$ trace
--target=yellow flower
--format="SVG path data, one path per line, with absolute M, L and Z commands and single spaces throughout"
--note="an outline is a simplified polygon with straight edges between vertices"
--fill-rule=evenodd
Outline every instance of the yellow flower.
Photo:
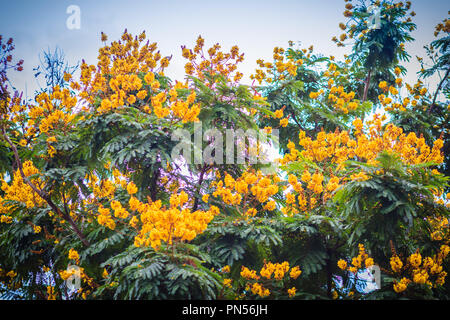
M 357 268 L 361 268 L 361 258 L 359 255 L 358 257 L 354 257 L 352 260 L 352 265 Z
M 266 203 L 265 208 L 266 209 L 269 211 L 273 211 L 276 207 L 276 205 L 275 201 L 270 201 Z
M 365 260 L 365 264 L 366 268 L 368 268 L 372 266 L 373 264 L 374 266 L 374 260 L 372 258 L 368 258 Z
M 209 198 L 209 194 L 206 194 L 202 196 L 202 200 L 203 202 L 208 203 Z
M 1 223 L 5 223 L 9 224 L 12 223 L 12 218 L 11 216 L 1 215 L 0 217 L 0 221 Z
M 135 182 L 129 182 L 127 186 L 127 190 L 128 194 L 132 195 L 136 193 L 137 193 L 138 190 L 135 184 L 133 183 Z
M 108 99 L 103 99 L 101 103 L 101 105 L 99 109 L 99 111 L 109 111 L 111 109 L 112 105 L 111 101 Z
M 48 138 L 47 139 L 47 143 L 57 142 L 55 141 L 57 141 L 56 137 L 52 136 Z
M 394 290 L 396 293 L 400 293 L 406 290 L 408 285 L 410 282 L 410 280 L 406 278 L 402 278 L 400 282 L 395 283 L 393 286 Z
M 229 273 L 230 271 L 230 267 L 231 266 L 228 265 L 224 266 L 221 270 L 221 272 L 225 273 Z
M 287 118 L 284 118 L 280 120 L 280 126 L 285 127 L 287 126 L 289 121 L 288 120 Z
M 136 97 L 142 100 L 147 96 L 147 91 L 143 90 L 139 91 L 136 95 Z
M 27 145 L 27 141 L 25 139 L 21 139 L 19 143 L 20 146 L 25 147 Z
M 397 89 L 395 87 L 391 86 L 390 88 L 389 86 L 389 92 L 393 95 L 397 95 L 399 93 Z
M 134 95 L 130 95 L 127 100 L 127 101 L 130 105 L 134 103 L 135 103 L 136 99 L 136 97 Z
M 420 253 L 416 252 L 418 253 L 413 254 L 409 257 L 409 261 L 412 267 L 414 268 L 418 268 L 420 265 L 422 261 L 422 257 L 421 257 Z
M 107 41 L 107 35 L 105 33 L 101 32 L 101 41 L 103 42 Z
M 257 210 L 255 208 L 252 208 L 248 209 L 245 213 L 245 215 L 250 216 L 255 216 L 257 214 Z
M 332 295 L 332 299 L 335 300 L 338 298 L 338 294 L 336 290 L 333 290 Z
M 6 272 L 6 276 L 10 277 L 11 279 L 17 276 L 17 273 L 14 271 L 13 270 L 9 271 L 7 274 Z
M 274 114 L 274 118 L 279 119 L 283 117 L 283 109 L 279 109 L 275 111 Z
M 67 82 L 70 81 L 72 79 L 72 75 L 69 73 L 64 73 L 63 79 L 65 79 L 63 80 Z
M 265 297 L 270 295 L 270 291 L 268 289 L 264 288 L 258 283 L 254 283 L 251 289 L 252 293 L 255 294 L 259 295 L 261 297 Z
M 292 279 L 296 279 L 300 276 L 302 272 L 298 266 L 297 266 L 293 268 L 292 268 L 290 272 L 290 276 Z
M 51 286 L 47 286 L 47 291 L 48 297 L 47 295 L 47 300 L 56 300 L 55 288 Z
M 308 170 L 305 170 L 302 175 L 301 178 L 302 181 L 308 183 L 311 179 L 311 175 Z
M 153 81 L 151 84 L 151 89 L 154 91 L 158 90 L 160 88 L 160 84 L 159 81 L 155 80 L 157 81 Z
M 379 88 L 384 90 L 385 89 L 387 88 L 387 82 L 385 81 L 381 81 L 379 84 Z
M 251 270 L 244 266 L 242 266 L 241 273 L 240 272 L 241 277 L 245 278 L 246 279 L 253 279 L 257 280 L 260 278 L 256 275 L 256 271 L 255 270 Z
M 272 127 L 268 126 L 266 126 L 265 128 L 264 126 L 264 131 L 268 134 L 270 134 L 272 131 Z
M 320 94 L 319 92 L 311 92 L 309 95 L 310 98 L 313 99 L 317 99 Z

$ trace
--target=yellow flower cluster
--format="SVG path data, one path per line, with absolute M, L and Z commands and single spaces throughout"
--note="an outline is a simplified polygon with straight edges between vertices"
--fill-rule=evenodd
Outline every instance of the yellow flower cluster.
M 114 211 L 114 216 L 118 218 L 125 219 L 129 216 L 129 214 L 128 212 L 122 205 L 119 201 L 114 200 L 112 201 L 111 202 L 111 207 Z
M 434 35 L 436 38 L 440 33 L 441 32 L 450 33 L 450 19 L 446 18 L 440 23 L 436 25 Z
M 270 294 L 270 290 L 266 288 L 264 288 L 261 284 L 257 283 L 253 283 L 253 284 L 251 287 L 251 292 L 256 295 L 257 295 L 263 298 L 269 296 Z
M 402 272 L 401 271 L 403 267 L 403 263 L 400 258 L 396 255 L 395 255 L 391 257 L 390 260 L 391 269 L 396 273 Z
M 274 279 L 279 280 L 281 280 L 289 269 L 289 264 L 288 262 L 284 262 L 280 264 L 278 263 L 272 264 L 274 263 L 269 262 L 265 263 L 263 267 L 260 271 L 261 276 L 270 279 L 272 275 L 274 275 Z
M 401 99 L 399 91 L 397 88 L 403 87 L 403 80 L 400 78 L 396 78 L 394 85 L 389 86 L 386 81 L 381 81 L 378 86 L 382 89 L 384 93 L 379 95 L 378 99 L 382 106 L 383 105 L 386 111 L 404 111 L 410 106 L 414 108 L 422 104 L 418 103 L 427 97 L 428 90 L 423 86 L 423 82 L 419 81 L 413 86 L 406 84 L 407 92 L 409 93 L 409 97 L 405 97 L 404 99 Z M 395 70 L 397 77 L 401 71 L 398 67 Z
M 135 182 L 129 182 L 127 186 L 127 190 L 128 194 L 132 195 L 137 193 L 138 191 L 138 190 L 135 184 L 133 183 Z
M 273 116 L 275 119 L 279 119 L 283 117 L 284 110 L 284 106 L 282 109 L 279 109 L 275 111 Z
M 437 139 L 434 143 L 432 149 L 427 145 L 424 137 L 418 137 L 412 132 L 406 135 L 402 129 L 392 124 L 387 124 L 383 129 L 382 122 L 384 118 L 374 114 L 374 119 L 368 122 L 369 127 L 366 133 L 360 120 L 356 119 L 353 123 L 355 139 L 352 139 L 347 131 L 336 132 L 330 133 L 320 132 L 315 140 L 305 136 L 305 132 L 301 131 L 299 134 L 299 145 L 304 148 L 301 152 L 294 148 L 279 161 L 284 164 L 295 161 L 299 155 L 314 162 L 320 162 L 334 164 L 341 164 L 345 161 L 351 159 L 358 159 L 369 163 L 373 163 L 380 152 L 385 151 L 400 155 L 404 163 L 409 164 L 417 164 L 429 162 L 434 162 L 438 164 L 443 162 L 443 155 L 441 150 L 443 146 L 443 139 Z
M 111 215 L 110 209 L 108 208 L 104 208 L 101 204 L 98 209 L 98 213 L 97 220 L 100 225 L 107 227 L 112 230 L 113 230 L 116 228 L 116 224 L 114 220 Z
M 5 215 L 1 215 L 0 218 L 0 223 L 4 223 L 11 224 L 12 222 L 12 217 L 10 216 Z
M 277 184 L 281 180 L 276 176 L 271 177 L 265 175 L 260 171 L 255 172 L 249 171 L 245 171 L 240 178 L 235 179 L 229 174 L 225 174 L 224 180 L 214 181 L 212 182 L 211 187 L 216 190 L 213 191 L 212 196 L 221 198 L 226 204 L 235 205 L 241 205 L 245 208 L 249 208 L 243 213 L 247 216 L 254 216 L 257 212 L 254 206 L 259 203 L 264 204 L 264 209 L 271 211 L 275 209 L 276 205 L 270 198 L 280 191 Z
M 442 264 L 449 254 L 450 252 L 450 246 L 446 245 L 442 245 L 438 253 L 431 257 L 425 257 L 424 259 L 418 250 L 407 258 L 405 263 L 395 254 L 390 260 L 391 268 L 394 274 L 399 277 L 403 276 L 401 280 L 394 283 L 393 287 L 396 293 L 400 293 L 406 290 L 409 283 L 424 284 L 431 288 L 434 287 L 441 286 L 445 283 L 445 279 L 447 275 L 447 272 L 443 270 Z
M 77 102 L 77 98 L 71 95 L 69 89 L 62 89 L 57 85 L 48 92 L 43 92 L 35 97 L 37 104 L 21 104 L 20 99 L 8 99 L 12 102 L 12 107 L 8 109 L 6 113 L 0 114 L 2 118 L 8 118 L 21 128 L 20 131 L 14 131 L 13 133 L 19 141 L 18 145 L 22 147 L 31 146 L 40 133 L 49 134 L 52 130 L 57 128 L 64 132 L 68 131 L 72 126 L 74 122 L 75 116 L 72 110 Z M 56 141 L 55 136 L 48 141 L 48 147 L 47 152 L 49 157 L 53 157 L 56 152 L 55 148 L 50 144 Z M 41 157 L 45 157 L 43 154 Z
M 300 59 L 295 61 L 289 57 L 285 62 L 285 50 L 279 47 L 275 47 L 273 51 L 273 63 L 266 62 L 262 59 L 258 59 L 257 63 L 260 68 L 255 70 L 255 74 L 250 75 L 250 79 L 258 81 L 260 85 L 264 80 L 269 83 L 276 81 L 283 80 L 289 77 L 295 77 L 297 74 L 297 70 L 298 66 L 303 64 L 303 60 Z
M 64 130 L 72 123 L 76 115 L 72 110 L 75 106 L 77 102 L 77 98 L 75 96 L 71 96 L 70 90 L 66 88 L 61 90 L 59 86 L 55 86 L 51 94 L 49 96 L 45 91 L 36 97 L 37 106 L 31 108 L 29 112 L 30 120 L 28 123 L 34 125 L 27 134 L 34 133 L 36 128 L 38 127 L 41 133 L 47 133 L 51 130 L 58 128 Z
M 450 242 L 450 226 L 448 218 L 444 217 L 438 217 L 430 219 L 430 223 L 433 229 L 432 228 L 431 239 L 434 241 L 445 241 L 448 245 Z
M 359 14 L 354 14 L 363 8 L 360 7 L 355 9 L 355 6 L 346 0 L 345 11 L 344 9 L 343 15 L 348 18 L 347 25 L 343 23 L 338 24 L 341 30 L 346 31 L 339 36 L 339 40 L 335 35 L 332 39 L 336 43 L 338 47 L 344 47 L 346 39 L 353 39 L 358 34 L 357 41 L 368 41 L 369 39 L 368 35 L 375 29 L 369 28 L 369 24 L 366 19 L 360 20 Z M 403 10 L 401 23 L 404 24 L 409 23 L 412 21 L 411 17 L 406 17 L 406 13 L 411 7 L 411 1 L 389 2 L 375 1 L 374 4 L 379 7 L 382 5 L 386 11 L 391 10 L 399 11 L 399 9 Z M 411 26 L 407 29 L 413 31 L 415 27 Z M 410 15 L 414 17 L 415 12 L 411 11 Z M 359 24 L 354 24 L 359 21 Z M 348 27 L 351 22 L 352 24 Z
M 94 283 L 94 279 L 90 277 L 86 274 L 85 269 L 81 267 L 76 268 L 72 267 L 67 268 L 69 269 L 63 270 L 62 270 L 58 272 L 62 280 L 65 281 L 71 277 L 71 276 L 75 276 L 79 277 L 83 284 L 85 283 L 91 287 L 92 288 L 94 288 L 95 284 Z M 82 292 L 83 288 L 80 288 L 78 292 L 78 293 Z M 85 299 L 85 294 L 83 298 Z
M 98 208 L 98 215 L 95 216 L 91 210 L 88 211 L 97 219 L 98 223 L 113 230 L 115 229 L 116 224 L 111 214 L 111 210 L 105 206 L 109 201 L 111 209 L 114 211 L 114 216 L 118 218 L 125 219 L 129 216 L 126 210 L 119 202 L 114 200 L 116 190 L 120 187 L 125 191 L 129 185 L 130 190 L 135 185 L 131 182 L 127 183 L 127 177 L 121 173 L 116 169 L 112 170 L 113 179 L 107 179 L 99 180 L 98 177 L 94 174 L 87 175 L 85 178 L 89 187 L 92 189 L 93 196 L 83 200 L 82 204 L 83 206 L 94 205 Z
M 193 90 L 187 98 L 188 101 L 178 100 L 171 105 L 171 109 L 174 115 L 182 120 L 183 123 L 190 122 L 195 122 L 199 121 L 198 116 L 200 112 L 200 104 L 193 104 L 194 103 L 196 95 Z M 192 104 L 192 106 L 190 108 L 188 104 Z M 155 112 L 156 114 L 156 107 Z
M 304 212 L 315 207 L 318 203 L 316 197 L 323 191 L 322 182 L 324 177 L 321 173 L 315 172 L 311 177 L 311 175 L 307 168 L 301 175 L 300 182 L 297 177 L 291 173 L 288 177 L 288 181 L 291 186 L 294 190 L 286 195 L 286 201 L 287 205 L 283 208 L 282 207 L 282 212 L 286 215 L 291 215 L 296 214 L 301 211 Z M 304 184 L 303 186 L 302 181 Z
M 0 277 L 4 277 L 4 276 L 8 277 L 12 279 L 16 277 L 17 275 L 17 273 L 13 270 L 9 270 L 11 271 L 7 272 L 1 268 L 0 269 Z
M 311 174 L 310 169 L 306 166 L 299 179 L 295 174 L 288 174 L 288 182 L 293 190 L 286 194 L 286 205 L 281 211 L 286 215 L 291 215 L 306 211 L 314 208 L 330 199 L 335 190 L 340 187 L 340 178 L 332 175 L 326 179 L 329 181 L 325 181 L 326 178 L 321 171 L 317 170 Z M 295 147 L 294 143 L 291 142 L 287 145 L 291 153 L 286 154 L 284 158 L 279 160 L 283 165 L 296 160 L 300 153 Z M 318 139 L 322 139 L 322 133 L 320 133 Z
M 168 91 L 170 97 L 168 101 L 166 92 L 161 92 L 157 94 L 151 98 L 151 104 L 153 108 L 155 115 L 159 118 L 163 118 L 169 116 L 172 110 L 173 116 L 182 120 L 183 123 L 190 122 L 194 122 L 199 121 L 197 117 L 200 111 L 200 106 L 198 103 L 194 103 L 196 96 L 194 90 L 187 96 L 186 101 L 183 100 L 178 97 L 178 90 L 187 89 L 187 85 L 180 82 L 176 82 L 176 84 L 171 88 Z M 146 81 L 151 81 L 152 86 L 155 86 L 153 90 L 156 90 L 156 86 L 160 87 L 157 81 L 149 80 L 146 75 Z M 165 103 L 172 103 L 168 106 L 164 106 Z M 189 105 L 193 105 L 190 108 Z
M 123 189 L 133 192 L 136 187 L 133 182 L 127 182 L 128 177 L 116 169 L 112 170 L 113 179 L 105 179 L 99 180 L 95 174 L 90 174 L 85 177 L 88 185 L 91 189 L 94 196 L 93 198 L 89 198 L 85 203 L 93 203 L 97 199 L 106 198 L 110 200 L 114 199 L 114 195 L 116 190 L 119 186 Z
M 355 91 L 345 92 L 343 85 L 334 85 L 338 78 L 341 74 L 341 72 L 337 70 L 337 64 L 330 62 L 328 68 L 323 74 L 324 77 L 328 78 L 328 87 L 326 92 L 323 88 L 316 92 L 310 92 L 309 97 L 314 100 L 317 100 L 324 104 L 329 105 L 336 111 L 346 114 L 357 109 L 360 105 L 360 101 L 357 99 L 355 99 Z
M 97 66 L 87 64 L 83 62 L 81 66 L 81 74 L 80 83 L 72 82 L 72 89 L 82 89 L 80 96 L 89 102 L 89 108 L 94 108 L 96 112 L 100 114 L 110 112 L 126 106 L 131 106 L 138 108 L 147 113 L 151 113 L 150 105 L 158 118 L 165 118 L 171 115 L 175 121 L 179 119 L 185 122 L 199 121 L 197 117 L 200 111 L 200 104 L 194 104 L 195 96 L 190 95 L 184 100 L 178 96 L 178 90 L 188 88 L 178 81 L 174 86 L 170 84 L 163 88 L 160 81 L 164 75 L 163 71 L 169 64 L 170 58 L 160 56 L 156 43 L 144 42 L 146 38 L 145 32 L 134 38 L 125 30 L 119 42 L 115 41 L 110 44 L 100 48 Z M 101 100 L 101 104 L 94 104 L 97 99 Z
M 398 282 L 394 283 L 393 288 L 396 293 L 400 293 L 406 290 L 410 282 L 412 281 L 407 278 L 403 278 Z
M 55 287 L 51 286 L 47 286 L 47 300 L 56 300 L 56 296 Z
M 76 260 L 78 262 L 80 258 L 78 252 L 72 248 L 69 251 L 68 255 L 69 259 L 74 260 Z
M 221 272 L 225 273 L 229 273 L 230 271 L 230 267 L 231 266 L 227 265 L 223 267 L 222 266 Z
M 340 259 L 337 263 L 338 266 L 341 270 L 346 271 L 352 272 L 353 274 L 357 274 L 360 269 L 370 268 L 373 264 L 374 266 L 374 260 L 368 256 L 368 255 L 365 251 L 364 245 L 359 243 L 358 248 L 359 246 L 359 252 L 358 256 L 352 258 L 351 265 L 349 266 L 346 260 Z
M 9 223 L 11 220 L 6 216 L 10 211 L 9 206 L 2 203 L 5 201 L 16 201 L 24 203 L 28 208 L 41 207 L 45 205 L 45 201 L 37 194 L 32 189 L 28 184 L 24 182 L 18 169 L 14 174 L 10 185 L 1 178 L 1 190 L 5 193 L 3 197 L 0 197 L 0 213 L 6 214 L 4 219 L 3 217 L 1 222 L 5 222 Z M 25 161 L 23 164 L 23 172 L 26 177 L 29 178 L 32 183 L 41 189 L 44 187 L 44 182 L 38 177 L 31 177 L 39 174 L 39 170 L 33 165 L 32 161 Z
M 290 298 L 294 297 L 296 293 L 296 289 L 297 288 L 293 287 L 289 289 L 288 290 L 288 294 Z
M 1 268 L 0 269 L 0 284 L 7 288 L 11 290 L 18 290 L 22 285 L 21 286 L 21 281 L 15 281 L 18 273 L 13 270 L 7 271 Z
M 162 240 L 170 245 L 178 241 L 190 241 L 205 230 L 208 224 L 218 212 L 218 208 L 211 206 L 209 211 L 202 211 L 198 210 L 193 212 L 189 209 L 184 207 L 188 200 L 187 194 L 183 191 L 178 194 L 173 194 L 170 198 L 170 208 L 163 207 L 160 200 L 153 202 L 150 204 L 145 204 L 134 198 L 133 203 L 130 203 L 130 208 L 139 212 L 142 226 L 134 242 L 136 246 L 151 246 L 156 250 L 160 247 Z
M 133 39 L 132 35 L 125 31 L 122 36 L 120 41 L 116 41 L 99 49 L 99 54 L 97 66 L 87 64 L 83 62 L 81 66 L 81 73 L 80 84 L 76 82 L 72 83 L 72 88 L 76 89 L 82 87 L 82 97 L 93 104 L 95 98 L 100 91 L 104 93 L 103 99 L 108 97 L 110 104 L 101 106 L 103 113 L 107 107 L 113 109 L 123 105 L 134 93 L 142 88 L 142 80 L 136 75 L 140 73 L 146 73 L 157 70 L 162 72 L 167 65 L 167 59 L 162 59 L 161 54 L 157 51 L 157 44 L 148 42 L 143 44 L 146 38 L 145 31 Z
M 59 271 L 59 274 L 62 280 L 65 281 L 77 273 L 77 270 L 74 268 L 69 268 L 71 269 Z
M 289 262 L 285 261 L 286 262 L 279 263 L 265 262 L 259 273 L 261 277 L 268 279 L 272 278 L 276 280 L 282 280 L 288 273 L 290 278 L 296 279 L 300 276 L 302 272 L 298 265 L 290 269 Z M 261 278 L 257 275 L 255 270 L 251 270 L 243 266 L 241 272 L 241 276 L 246 279 L 253 279 L 257 280 Z
M 240 274 L 242 278 L 249 280 L 251 279 L 258 280 L 259 280 L 259 276 L 257 275 L 255 270 L 251 270 L 244 266 L 242 266 Z
M 260 271 L 258 275 L 256 270 L 252 270 L 244 266 L 241 267 L 241 271 L 240 273 L 241 277 L 248 281 L 246 285 L 247 290 L 251 290 L 252 293 L 261 297 L 266 297 L 270 295 L 270 290 L 264 287 L 263 282 L 265 286 L 270 284 L 269 280 L 279 281 L 291 279 L 297 279 L 302 272 L 298 266 L 291 268 L 290 269 L 289 262 L 285 261 L 281 263 L 276 263 L 268 262 L 264 261 L 264 264 Z M 293 287 L 287 290 L 289 297 L 294 297 L 297 289 Z M 286 279 L 286 275 L 288 275 L 289 279 Z M 261 284 L 257 282 L 260 280 Z
M 185 70 L 186 74 L 195 76 L 200 79 L 205 79 L 205 74 L 214 75 L 220 75 L 224 77 L 227 82 L 236 83 L 242 78 L 243 74 L 236 71 L 238 63 L 242 62 L 244 59 L 244 53 L 240 54 L 238 46 L 233 46 L 229 52 L 225 53 L 220 50 L 221 46 L 217 43 L 204 52 L 204 40 L 200 35 L 197 39 L 195 49 L 189 49 L 182 45 L 182 56 L 190 61 L 185 64 Z M 211 88 L 215 86 L 214 80 L 206 82 L 206 85 Z
M 223 280 L 223 283 L 224 287 L 231 288 L 232 288 L 232 279 L 227 279 L 227 278 Z

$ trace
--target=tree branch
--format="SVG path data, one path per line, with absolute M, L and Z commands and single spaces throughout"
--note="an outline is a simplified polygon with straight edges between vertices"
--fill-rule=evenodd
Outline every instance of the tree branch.
M 7 135 L 4 127 L 2 127 L 2 134 L 5 139 L 13 151 L 16 163 L 17 166 L 23 181 L 37 194 L 44 200 L 46 201 L 53 211 L 57 214 L 63 219 L 68 221 L 72 228 L 85 246 L 91 246 L 87 240 L 73 220 L 69 215 L 62 212 L 59 207 L 58 208 L 49 195 L 45 192 L 37 188 L 28 178 L 24 173 L 22 163 L 19 156 L 16 146 L 12 142 Z
M 437 97 L 442 87 L 443 83 L 447 80 L 448 80 L 449 75 L 450 71 L 450 67 L 446 72 L 444 77 L 441 80 L 438 86 L 434 95 L 433 100 L 429 109 L 428 112 L 431 113 L 432 109 L 435 104 Z

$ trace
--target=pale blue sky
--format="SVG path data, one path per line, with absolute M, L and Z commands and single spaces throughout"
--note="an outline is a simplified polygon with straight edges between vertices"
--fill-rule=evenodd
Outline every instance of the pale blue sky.
M 261 58 L 270 60 L 273 46 L 282 46 L 286 48 L 288 40 L 300 41 L 304 47 L 314 45 L 316 52 L 339 57 L 348 52 L 349 48 L 338 48 L 330 39 L 335 35 L 339 35 L 338 23 L 345 20 L 342 14 L 344 5 L 344 0 L 281 0 L 277 1 L 257 0 L 239 0 L 213 1 L 198 0 L 182 1 L 177 0 L 159 1 L 146 0 L 118 1 L 58 0 L 20 1 L 0 0 L 0 33 L 5 37 L 13 37 L 16 45 L 15 57 L 25 59 L 24 71 L 20 73 L 11 73 L 10 77 L 18 89 L 26 90 L 29 98 L 37 87 L 32 70 L 39 62 L 38 56 L 42 49 L 59 47 L 64 51 L 69 62 L 75 64 L 83 58 L 89 63 L 95 63 L 100 43 L 100 31 L 106 32 L 110 40 L 118 39 L 125 28 L 133 34 L 138 34 L 144 29 L 151 41 L 156 41 L 163 55 L 173 54 L 173 60 L 166 73 L 180 80 L 183 76 L 184 60 L 181 56 L 180 45 L 192 47 L 199 33 L 206 41 L 206 46 L 218 42 L 227 49 L 236 44 L 245 52 L 245 60 L 240 69 L 247 77 L 256 67 L 256 59 Z M 412 7 L 417 14 L 414 20 L 419 29 L 412 34 L 416 39 L 416 43 L 406 46 L 411 55 L 424 56 L 423 45 L 428 44 L 433 38 L 434 26 L 446 17 L 450 6 L 447 0 L 415 0 Z M 73 4 L 81 8 L 81 28 L 77 30 L 69 30 L 66 26 L 66 21 L 69 16 L 66 12 L 67 7 Z M 419 67 L 413 58 L 412 64 L 408 65 L 410 73 L 408 78 L 412 78 Z

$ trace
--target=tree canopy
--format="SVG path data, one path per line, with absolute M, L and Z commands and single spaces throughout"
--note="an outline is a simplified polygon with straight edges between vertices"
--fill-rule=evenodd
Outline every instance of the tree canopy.
M 259 60 L 250 84 L 245 84 L 238 65 L 245 59 L 237 45 L 225 50 L 217 43 L 208 49 L 200 35 L 192 48 L 182 46 L 181 55 L 186 59 L 184 79 L 172 79 L 165 74 L 172 56 L 160 53 L 157 44 L 148 40 L 145 31 L 135 37 L 125 30 L 120 39 L 109 42 L 102 32 L 97 64 L 80 63 L 78 78 L 59 52 L 54 62 L 49 51 L 42 68 L 50 67 L 45 76 L 47 86 L 36 93 L 33 101 L 24 101 L 21 93 L 13 89 L 7 74 L 22 71 L 23 61 L 13 57 L 13 39 L 0 39 L 0 294 L 11 299 L 438 299 L 450 298 L 447 276 L 450 264 L 449 193 L 449 125 L 450 19 L 445 19 L 436 26 L 435 39 L 427 48 L 428 56 L 417 60 L 422 66 L 415 83 L 405 83 L 406 68 L 401 65 L 413 55 L 405 51 L 405 43 L 414 41 L 411 1 L 344 1 L 346 22 L 339 25 L 342 34 L 331 39 L 339 46 L 351 46 L 352 52 L 341 61 L 289 42 L 287 48 L 275 47 L 272 61 Z M 266 142 L 254 137 L 225 139 L 230 132 L 240 131 L 266 135 Z M 261 157 L 267 148 L 278 158 L 268 162 L 250 160 Z M 427 88 L 427 79 L 439 77 L 437 88 Z M 378 7 L 379 21 L 372 25 L 373 6 Z M 173 152 L 181 143 L 186 151 L 183 158 Z M 173 138 L 181 131 L 186 139 Z

